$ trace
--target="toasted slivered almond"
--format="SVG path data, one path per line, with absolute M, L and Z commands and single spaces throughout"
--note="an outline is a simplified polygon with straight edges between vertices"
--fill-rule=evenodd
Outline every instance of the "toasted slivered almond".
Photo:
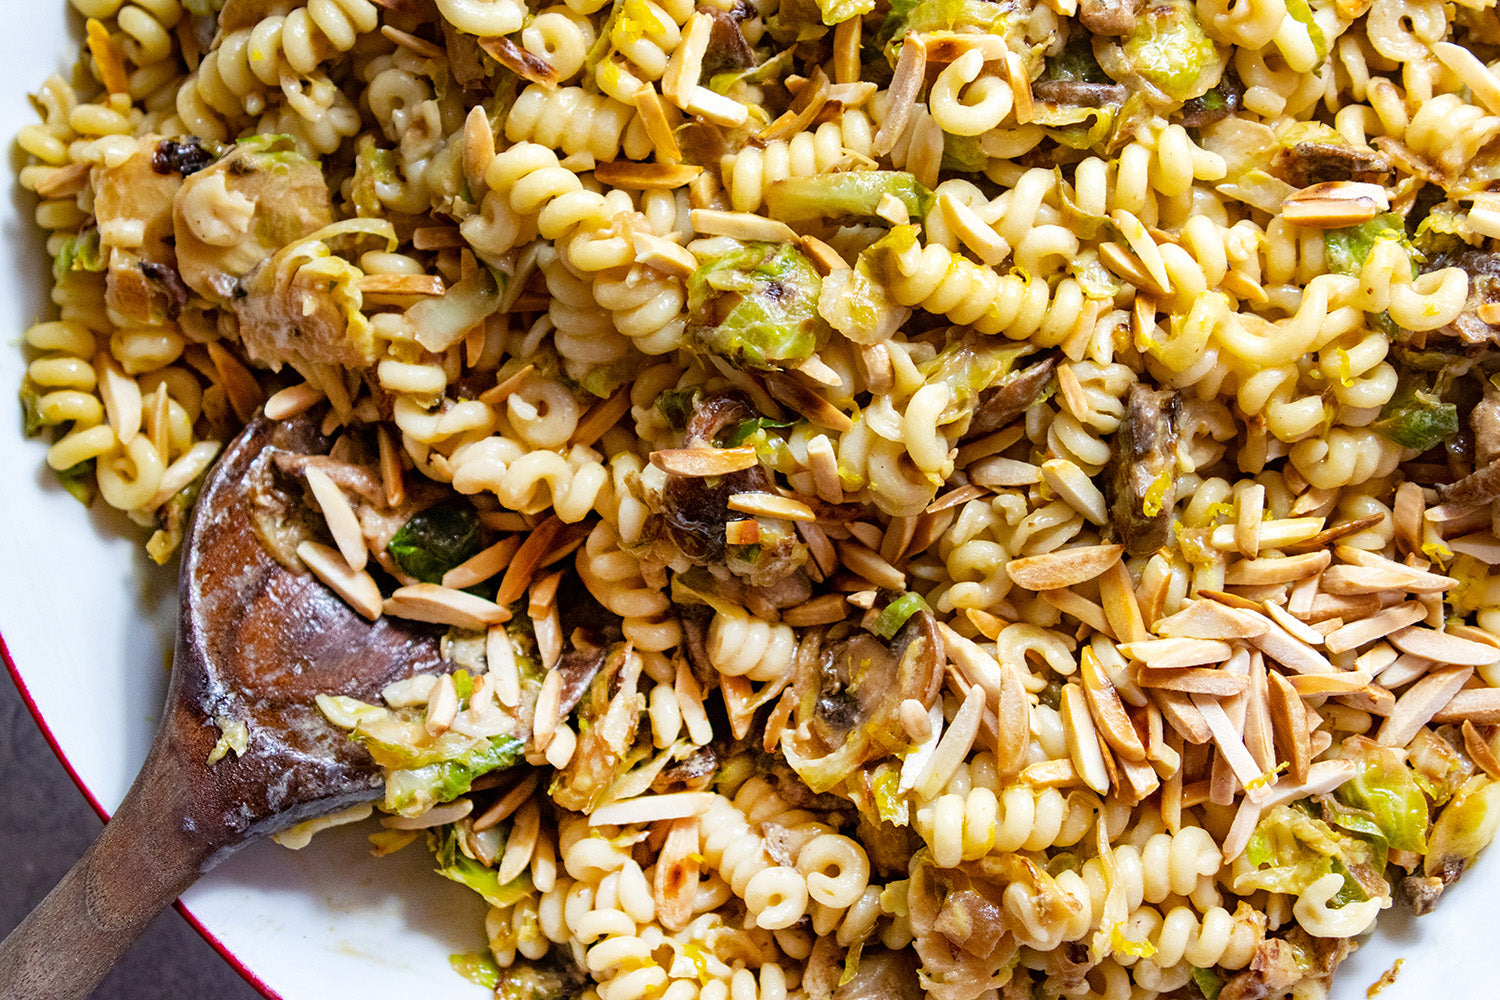
M 1029 765 L 1017 775 L 1017 780 L 1029 786 L 1038 788 L 1053 787 L 1064 787 L 1081 783 L 1081 778 L 1070 758 Z
M 713 792 L 677 792 L 662 794 L 651 794 L 609 803 L 594 810 L 589 816 L 590 826 L 625 826 L 665 820 L 674 820 L 700 815 L 709 809 L 716 797 Z
M 1164 721 L 1187 742 L 1197 745 L 1207 743 L 1211 738 L 1211 733 L 1201 713 L 1188 694 L 1155 688 L 1151 693 L 1153 700 L 1161 712 Z
M 653 891 L 657 918 L 663 926 L 674 932 L 683 930 L 693 918 L 701 865 L 704 859 L 698 852 L 700 835 L 699 821 L 691 816 L 667 822 L 667 832 L 654 870 Z
M 701 79 L 703 60 L 709 49 L 713 26 L 713 17 L 704 11 L 694 11 L 683 25 L 681 39 L 674 49 L 661 80 L 662 93 L 680 107 L 686 106 Z
M 683 110 L 719 125 L 735 129 L 749 122 L 750 114 L 747 106 L 731 98 L 717 93 L 703 86 L 699 86 L 692 89 Z
M 1321 631 L 1308 625 L 1297 618 L 1284 608 L 1272 601 L 1263 601 L 1262 605 L 1265 615 L 1295 638 L 1313 647 L 1324 643 L 1327 632 L 1338 627 L 1336 623 L 1326 623 L 1330 626 L 1327 631 Z
M 217 340 L 211 340 L 205 345 L 218 379 L 218 384 L 228 399 L 236 415 L 242 423 L 248 423 L 263 403 L 264 397 L 260 384 L 249 370 L 223 346 Z
M 1071 615 L 1091 628 L 1112 638 L 1117 638 L 1101 606 L 1069 589 L 1055 589 L 1041 592 L 1042 598 L 1064 613 Z
M 1041 471 L 1044 480 L 1052 489 L 1057 496 L 1092 523 L 1102 525 L 1110 518 L 1104 495 L 1078 465 L 1066 459 L 1054 459 L 1043 463 Z
M 1078 775 L 1088 787 L 1102 795 L 1108 792 L 1110 783 L 1099 741 L 1085 695 L 1078 684 L 1066 684 L 1062 690 L 1060 710 L 1071 760 Z
M 316 577 L 336 593 L 357 612 L 371 620 L 378 618 L 382 610 L 382 600 L 378 585 L 368 572 L 351 570 L 337 549 L 306 540 L 298 545 L 296 552 Z
M 1031 741 L 1032 717 L 1030 700 L 1019 670 L 1006 666 L 1001 667 L 1001 683 L 996 709 L 996 737 L 994 750 L 997 770 L 1003 777 L 1013 774 L 1025 767 L 1027 751 Z
M 799 628 L 832 623 L 844 620 L 850 616 L 850 606 L 846 598 L 839 594 L 823 594 L 783 611 L 782 618 L 784 623 Z
M 1249 679 L 1245 674 L 1231 673 L 1224 670 L 1197 667 L 1163 668 L 1140 666 L 1136 672 L 1136 679 L 1141 687 L 1215 697 L 1228 697 L 1244 693 L 1249 686 Z
M 1125 759 L 1134 762 L 1145 762 L 1146 750 L 1114 686 L 1104 672 L 1091 648 L 1085 646 L 1080 657 L 1082 678 L 1088 706 L 1105 741 Z
M 1345 621 L 1350 621 L 1375 614 L 1384 606 L 1379 594 L 1359 595 L 1332 595 L 1318 592 L 1314 597 L 1308 610 L 1298 617 L 1310 624 L 1315 624 L 1335 618 Z
M 1156 668 L 1173 668 L 1222 663 L 1229 658 L 1233 650 L 1230 643 L 1215 639 L 1183 638 L 1163 638 L 1119 644 L 1119 649 L 1125 655 Z
M 854 521 L 845 525 L 846 530 L 857 540 L 873 550 L 879 550 L 884 536 L 882 530 L 876 525 L 866 521 Z
M 1137 598 L 1133 578 L 1123 562 L 1117 560 L 1105 569 L 1098 579 L 1101 605 L 1115 637 L 1122 642 L 1142 641 L 1149 638 Z
M 842 385 L 842 380 L 839 374 L 824 362 L 815 353 L 795 364 L 795 369 L 804 376 L 815 383 L 828 388 L 834 388 Z
M 1236 501 L 1237 506 L 1235 528 L 1236 545 L 1241 556 L 1247 560 L 1254 560 L 1258 555 L 1260 546 L 1259 539 L 1259 529 L 1264 520 L 1265 486 L 1259 483 L 1253 483 L 1239 491 Z
M 496 603 L 505 606 L 519 599 L 529 589 L 533 575 L 547 553 L 553 548 L 553 544 L 563 527 L 562 522 L 554 514 L 539 525 L 526 537 L 506 571 L 497 592 Z
M 503 623 L 512 616 L 506 607 L 467 593 L 433 584 L 420 583 L 398 588 L 384 603 L 384 613 L 397 617 L 481 631 L 491 625 Z
M 1299 673 L 1331 673 L 1334 668 L 1328 660 L 1309 645 L 1296 638 L 1261 612 L 1255 604 L 1248 608 L 1234 605 L 1232 596 L 1210 591 L 1200 591 L 1200 596 L 1208 596 L 1227 604 L 1234 613 L 1252 616 L 1265 624 L 1265 630 L 1249 638 L 1250 643 L 1273 659 Z
M 728 508 L 738 512 L 767 517 L 798 521 L 816 521 L 817 517 L 813 509 L 801 500 L 772 493 L 756 491 L 731 494 L 727 501 Z
M 480 394 L 479 401 L 494 406 L 505 401 L 508 397 L 524 386 L 535 370 L 535 364 L 528 363 L 501 380 L 493 387 Z
M 1380 562 L 1361 565 L 1342 564 L 1333 566 L 1324 572 L 1320 582 L 1321 588 L 1329 593 L 1349 595 L 1381 592 L 1387 590 L 1403 590 L 1418 594 L 1442 592 L 1456 586 L 1458 581 L 1452 578 L 1408 567 L 1393 561 L 1381 559 Z M 1360 551 L 1341 546 L 1340 553 Z
M 727 544 L 734 545 L 752 545 L 759 544 L 760 540 L 759 522 L 753 519 L 729 520 L 725 525 L 725 539 Z
M 265 416 L 272 420 L 284 420 L 304 412 L 325 398 L 322 391 L 309 383 L 301 382 L 278 391 L 267 400 L 264 407 Z
M 501 572 L 509 563 L 522 543 L 521 536 L 510 535 L 487 547 L 463 563 L 447 571 L 440 582 L 446 587 L 457 590 L 464 590 L 490 579 Z
M 1129 250 L 1114 241 L 1108 241 L 1099 245 L 1098 252 L 1099 260 L 1107 269 L 1139 289 L 1158 297 L 1167 297 L 1171 291 L 1154 278 L 1144 266 L 1141 260 Z
M 1500 662 L 1500 649 L 1490 645 L 1463 638 L 1433 629 L 1413 625 L 1390 633 L 1390 640 L 1393 645 L 1404 652 L 1424 657 L 1438 663 L 1456 666 L 1487 666 Z
M 878 550 L 882 557 L 893 564 L 900 561 L 915 535 L 917 524 L 917 516 L 896 516 L 891 519 L 881 540 Z
M 1315 184 L 1300 190 L 1282 202 L 1282 217 L 1290 224 L 1313 228 L 1330 229 L 1356 226 L 1369 221 L 1390 208 L 1389 194 L 1378 184 L 1350 181 L 1333 181 Z
M 1304 540 L 1287 544 L 1281 548 L 1289 554 L 1300 554 L 1324 549 L 1338 539 L 1378 526 L 1385 520 L 1385 514 L 1376 514 L 1331 526 Z
M 755 137 L 763 142 L 786 139 L 808 128 L 828 103 L 831 86 L 828 78 L 821 67 L 815 66 L 811 73 L 797 90 L 787 110 L 759 131 Z
M 1351 622 L 1336 629 L 1325 637 L 1324 644 L 1330 652 L 1338 653 L 1348 651 L 1401 630 L 1423 619 L 1427 613 L 1426 607 L 1418 602 L 1408 602 L 1382 610 L 1367 618 Z M 1500 650 L 1494 650 L 1496 661 L 1500 661 Z
M 1004 59 L 1008 51 L 1004 40 L 1001 36 L 946 30 L 923 31 L 922 37 L 928 60 L 934 63 L 950 63 L 970 51 L 980 51 L 986 62 Z
M 1202 714 L 1213 736 L 1214 743 L 1244 789 L 1247 797 L 1253 800 L 1263 801 L 1269 794 L 1268 789 L 1258 783 L 1261 773 L 1241 738 L 1236 727 L 1220 704 L 1207 696 L 1195 694 L 1190 696 Z
M 1106 570 L 1118 562 L 1124 550 L 1122 545 L 1094 545 L 1075 547 L 1041 555 L 1013 559 L 1006 566 L 1007 573 L 1015 584 L 1026 589 L 1036 591 L 1054 590 L 1072 586 L 1098 577 Z
M 991 225 L 985 222 L 966 204 L 950 193 L 946 192 L 938 196 L 938 205 L 954 234 L 986 265 L 993 267 L 1004 261 L 1011 251 L 1009 243 L 995 231 Z
M 845 568 L 878 587 L 894 590 L 904 590 L 906 582 L 905 576 L 900 570 L 893 566 L 872 549 L 851 540 L 836 543 L 839 560 Z
M 572 436 L 569 440 L 570 445 L 592 446 L 602 435 L 616 424 L 630 410 L 629 387 L 623 386 L 610 397 L 597 403 L 580 419 Z
M 972 500 L 989 495 L 990 491 L 982 486 L 969 485 L 957 487 L 936 498 L 924 511 L 929 514 L 935 513 L 965 504 Z
M 457 691 L 451 674 L 442 674 L 433 685 L 426 706 L 424 725 L 426 732 L 433 736 L 439 736 L 450 728 L 457 717 L 459 702 Z
M 784 223 L 751 213 L 704 209 L 693 209 L 690 214 L 692 225 L 700 234 L 728 236 L 736 239 L 780 243 L 795 243 L 798 238 L 796 233 Z
M 523 48 L 510 38 L 502 36 L 490 36 L 477 39 L 478 46 L 500 64 L 522 78 L 550 89 L 555 88 L 558 82 L 558 71 L 548 60 Z
M 390 41 L 424 59 L 446 60 L 446 53 L 444 49 L 433 43 L 408 32 L 398 29 L 391 25 L 387 24 L 381 26 L 381 34 Z
M 1306 712 L 1299 694 L 1286 677 L 1275 671 L 1268 671 L 1269 706 L 1276 745 L 1284 759 L 1288 762 L 1293 780 L 1300 783 L 1306 780 L 1310 763 L 1310 744 Z
M 323 470 L 313 465 L 307 465 L 304 472 L 307 483 L 324 516 L 325 521 L 344 560 L 352 571 L 358 572 L 364 569 L 367 560 L 368 550 L 358 518 L 344 493 Z
M 467 243 L 456 226 L 427 226 L 415 228 L 412 232 L 412 245 L 419 250 L 431 250 L 458 249 L 466 247 Z
M 671 474 L 697 478 L 721 476 L 748 469 L 757 464 L 758 459 L 754 446 L 745 445 L 740 447 L 722 449 L 708 448 L 665 449 L 652 452 L 649 457 L 652 465 Z
M 999 488 L 1029 485 L 1040 483 L 1043 478 L 1042 468 L 1032 463 L 1000 456 L 993 456 L 976 461 L 968 470 L 971 481 L 980 486 Z
M 1381 686 L 1390 689 L 1404 686 L 1416 680 L 1431 669 L 1433 662 L 1427 658 L 1406 653 L 1402 653 L 1380 671 L 1375 678 Z
M 1287 678 L 1294 690 L 1301 696 L 1348 694 L 1363 690 L 1370 682 L 1371 678 L 1369 674 L 1358 671 L 1351 671 L 1329 674 L 1305 674 L 1293 675 Z
M 1322 530 L 1324 522 L 1321 517 L 1294 517 L 1273 519 L 1262 523 L 1258 531 L 1259 548 L 1261 552 L 1268 550 L 1285 550 L 1296 543 L 1305 541 Z M 1215 548 L 1226 551 L 1239 549 L 1235 523 L 1215 526 L 1210 537 L 1211 543 Z
M 57 198 L 75 195 L 85 187 L 93 165 L 85 161 L 75 161 L 51 170 L 42 180 L 35 184 L 33 188 L 37 195 L 43 198 Z
M 1457 723 L 1468 719 L 1479 725 L 1500 725 L 1500 688 L 1477 687 L 1458 691 L 1432 718 L 1431 722 L 1435 724 Z
M 826 434 L 818 434 L 811 438 L 806 445 L 809 470 L 812 474 L 813 484 L 818 498 L 828 503 L 841 504 L 844 499 L 841 479 L 839 475 L 836 450 Z
M 658 162 L 674 163 L 681 159 L 681 150 L 674 133 L 672 122 L 668 115 L 667 106 L 651 84 L 645 84 L 634 94 L 633 102 L 644 129 L 655 150 Z
M 607 161 L 595 164 L 594 175 L 600 182 L 615 187 L 630 190 L 671 190 L 685 186 L 702 172 L 702 167 L 690 164 L 651 162 L 643 163 L 631 161 Z
M 1188 600 L 1179 612 L 1156 622 L 1155 631 L 1162 636 L 1203 639 L 1243 639 L 1263 634 L 1269 626 L 1262 617 L 1241 614 L 1216 600 Z
M 964 614 L 980 633 L 992 641 L 996 640 L 1003 629 L 1011 623 L 994 615 L 976 608 L 966 608 Z
M 1474 673 L 1473 666 L 1456 666 L 1433 670 L 1406 690 L 1395 703 L 1395 707 L 1376 735 L 1376 741 L 1388 746 L 1405 747 L 1420 729 L 1450 702 Z
M 802 537 L 814 562 L 819 570 L 826 577 L 833 574 L 838 567 L 838 555 L 831 541 L 821 527 L 803 522 L 794 522 L 798 532 Z
M 1224 579 L 1226 586 L 1253 586 L 1294 582 L 1316 574 L 1328 566 L 1332 555 L 1325 550 L 1294 556 L 1272 556 L 1238 560 L 1227 568 Z
M 1491 748 L 1469 719 L 1464 719 L 1461 729 L 1466 751 L 1474 762 L 1493 779 L 1500 779 L 1500 762 Z
M 910 32 L 905 35 L 888 91 L 886 117 L 873 139 L 872 151 L 876 157 L 888 155 L 907 128 L 918 97 L 925 83 L 927 57 L 924 42 L 918 33 Z
M 365 274 L 359 278 L 357 284 L 360 292 L 365 295 L 440 296 L 444 294 L 445 288 L 442 278 L 436 275 L 416 274 Z
M 851 267 L 837 250 L 825 242 L 810 235 L 799 236 L 799 244 L 823 276 L 838 270 L 847 270 Z
M 437 805 L 413 817 L 407 817 L 396 815 L 385 815 L 380 818 L 381 825 L 387 829 L 400 830 L 417 830 L 428 829 L 455 823 L 469 815 L 473 809 L 473 800 L 466 797 Z
M 764 377 L 765 385 L 771 396 L 800 413 L 814 424 L 839 433 L 845 433 L 853 429 L 853 422 L 849 416 L 835 407 L 815 391 L 796 378 L 786 374 L 769 373 Z

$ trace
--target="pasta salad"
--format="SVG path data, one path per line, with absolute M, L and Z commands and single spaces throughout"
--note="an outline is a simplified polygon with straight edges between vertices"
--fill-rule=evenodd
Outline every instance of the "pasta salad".
M 54 316 L 26 330 L 25 422 L 69 493 L 129 513 L 159 564 L 179 546 L 201 482 L 226 440 L 254 416 L 315 427 L 317 448 L 273 462 L 266 502 L 316 512 L 265 538 L 279 560 L 326 583 L 357 611 L 444 625 L 451 671 L 392 684 L 375 705 L 329 693 L 317 705 L 387 771 L 373 850 L 430 849 L 438 871 L 486 899 L 489 952 L 453 964 L 503 998 L 771 1000 L 1318 997 L 1384 908 L 1430 911 L 1500 826 L 1500 194 L 1500 20 L 1483 0 L 501 0 L 74 0 L 84 31 L 77 70 L 42 82 L 20 172 L 51 255 Z M 281 833 L 286 845 L 371 812 L 363 807 Z M 215 766 L 231 767 L 247 733 L 225 730 Z

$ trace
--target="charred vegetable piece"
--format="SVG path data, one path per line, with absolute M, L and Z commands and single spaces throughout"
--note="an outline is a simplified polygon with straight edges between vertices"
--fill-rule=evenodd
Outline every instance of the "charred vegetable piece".
M 221 305 L 229 305 L 239 292 L 241 279 L 279 249 L 333 221 L 328 187 L 319 164 L 296 153 L 286 139 L 262 136 L 240 141 L 221 160 L 182 179 L 176 193 L 172 216 L 178 267 L 184 281 L 193 291 Z M 160 179 L 178 184 L 177 177 Z
M 930 708 L 941 686 L 944 645 L 931 612 L 920 609 L 912 614 L 890 645 L 863 630 L 828 642 L 816 659 L 798 673 L 795 690 L 798 701 L 795 724 L 782 738 L 782 747 L 788 762 L 814 793 L 834 789 L 860 765 L 906 745 L 907 740 L 897 712 L 901 703 L 909 697 Z
M 1500 254 L 1460 244 L 1457 248 L 1443 251 L 1429 257 L 1421 270 L 1432 271 L 1447 267 L 1460 267 L 1469 274 L 1469 290 L 1468 297 L 1459 315 L 1453 323 L 1439 329 L 1437 333 L 1461 340 L 1464 344 L 1485 344 L 1500 343 L 1500 329 L 1480 318 L 1479 311 L 1482 306 L 1500 301 Z
M 612 782 L 628 764 L 626 756 L 633 744 L 647 699 L 636 690 L 643 664 L 639 656 L 627 656 L 624 647 L 617 647 L 609 652 L 604 665 L 594 677 L 575 711 L 579 718 L 579 734 L 577 747 L 567 767 L 557 773 L 548 792 L 561 807 L 589 813 L 602 801 Z
M 923 32 L 942 29 L 954 30 L 967 28 L 999 35 L 1005 35 L 1021 27 L 1024 19 L 1019 8 L 983 0 L 892 0 L 888 14 L 877 34 L 878 41 L 883 46 L 890 65 L 894 66 L 904 38 L 908 32 Z
M 766 202 L 771 217 L 790 222 L 824 219 L 834 220 L 875 218 L 878 206 L 886 194 L 899 198 L 913 218 L 925 218 L 934 204 L 934 194 L 910 173 L 898 171 L 866 170 L 811 177 L 792 178 L 775 182 L 767 189 Z
M 966 436 L 971 437 L 998 430 L 1020 415 L 1043 396 L 1053 379 L 1058 357 L 1054 354 L 1043 358 L 1036 363 L 1018 371 L 1013 371 L 1000 382 L 981 393 Z
M 688 280 L 688 305 L 692 315 L 689 331 L 705 349 L 733 361 L 754 367 L 773 368 L 807 359 L 816 348 L 822 323 L 816 308 L 821 279 L 809 260 L 792 246 L 750 242 L 734 250 L 704 261 Z
M 1186 128 L 1205 128 L 1240 110 L 1243 88 L 1232 74 L 1226 73 L 1215 88 L 1198 97 L 1185 102 L 1181 111 L 1181 124 Z
M 1091 38 L 1087 33 L 1074 32 L 1060 53 L 1046 60 L 1045 81 L 1067 81 L 1106 85 L 1115 84 L 1099 64 L 1095 56 Z M 1032 84 L 1034 88 L 1044 81 L 1037 81 Z
M 182 139 L 169 138 L 163 139 L 156 145 L 152 155 L 152 167 L 161 174 L 176 173 L 184 177 L 212 165 L 219 154 L 206 148 L 198 137 L 190 136 Z
M 1129 34 L 1135 25 L 1137 16 L 1143 4 L 1143 0 L 1079 0 L 1078 17 L 1091 34 L 1105 36 L 1121 36 Z
M 160 281 L 168 273 L 179 290 L 182 284 L 177 279 L 177 254 L 174 250 L 174 199 L 183 183 L 181 176 L 155 170 L 156 140 L 144 138 L 129 157 L 113 165 L 94 168 L 94 210 L 100 233 L 113 233 L 138 227 L 138 236 L 114 244 L 103 239 L 101 250 L 108 263 L 106 300 L 111 310 L 140 323 L 158 324 L 177 315 L 186 298 Z
M 946 425 L 974 411 L 986 397 L 1003 389 L 1015 378 L 1014 365 L 1032 352 L 1029 346 L 997 343 L 991 338 L 971 337 L 950 342 L 931 360 L 919 366 L 918 370 L 928 384 L 941 383 L 949 388 L 949 402 L 938 418 L 939 425 Z
M 98 272 L 106 269 L 107 263 L 101 245 L 98 227 L 90 226 L 74 236 L 61 240 L 53 265 L 53 277 L 60 282 L 72 271 Z
M 1114 471 L 1112 479 L 1113 498 L 1111 512 L 1115 529 L 1131 557 L 1149 555 L 1167 543 L 1176 478 L 1176 396 L 1171 390 L 1153 390 L 1138 384 L 1131 387 L 1126 414 L 1118 431 L 1112 460 Z
M 1184 101 L 1204 94 L 1218 83 L 1221 64 L 1220 52 L 1214 42 L 1208 38 L 1197 18 L 1193 4 L 1180 0 L 1163 3 L 1151 3 L 1130 26 L 1122 44 L 1126 63 L 1131 70 L 1175 100 Z
M 1390 176 L 1393 167 L 1388 157 L 1376 150 L 1352 146 L 1335 130 L 1320 123 L 1296 123 L 1281 134 L 1282 147 L 1272 160 L 1272 172 L 1299 189 L 1323 182 L 1350 181 L 1381 183 Z
M 1458 408 L 1455 404 L 1445 402 L 1422 381 L 1409 376 L 1402 379 L 1390 401 L 1383 407 L 1379 418 L 1370 425 L 1375 431 L 1405 447 L 1425 451 L 1456 435 L 1459 430 Z
M 833 1000 L 924 1000 L 925 996 L 918 974 L 917 956 L 909 950 L 891 951 L 881 947 L 860 952 L 857 968 L 847 979 L 842 981 L 832 994 Z
M 446 572 L 464 562 L 478 552 L 481 546 L 478 516 L 470 504 L 447 501 L 414 514 L 391 538 L 386 549 L 402 570 L 423 583 L 439 583 Z
M 1392 848 L 1420 853 L 1426 853 L 1429 821 L 1428 802 L 1412 773 L 1395 750 L 1357 735 L 1345 741 L 1342 747 L 1344 755 L 1355 762 L 1357 769 L 1353 778 L 1337 789 L 1335 796 L 1345 804 L 1365 811 L 1373 818 L 1378 834 Z
M 494 989 L 496 1000 L 569 1000 L 582 995 L 589 982 L 587 974 L 575 964 L 567 954 L 554 949 L 545 958 L 533 961 L 519 959 L 507 968 L 500 970 Z

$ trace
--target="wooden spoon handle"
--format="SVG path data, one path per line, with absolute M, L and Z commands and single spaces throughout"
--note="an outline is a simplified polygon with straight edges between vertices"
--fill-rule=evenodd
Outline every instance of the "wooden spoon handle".
M 126 798 L 91 847 L 35 909 L 0 944 L 0 996 L 8 1000 L 78 1000 L 87 996 L 156 914 L 194 883 L 204 868 L 212 848 L 183 830 L 175 815 L 173 791 L 163 788 L 162 754 L 154 752 Z

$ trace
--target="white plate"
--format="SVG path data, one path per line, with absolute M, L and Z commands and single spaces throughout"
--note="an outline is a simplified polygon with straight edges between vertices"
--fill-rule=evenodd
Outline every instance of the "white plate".
M 48 260 L 31 225 L 32 197 L 11 184 L 12 196 L 0 209 L 4 267 L 0 267 L 0 402 L 0 626 L 12 671 L 65 765 L 102 814 L 116 807 L 145 756 L 164 694 L 175 616 L 175 578 L 145 557 L 138 528 L 97 508 L 87 512 L 57 486 L 44 466 L 42 442 L 22 440 L 16 394 L 23 372 L 19 335 L 48 309 Z M 297 854 L 266 843 L 245 850 L 217 869 L 184 897 L 185 912 L 211 942 L 265 995 L 290 1000 L 325 1000 L 332 996 L 445 1000 L 488 995 L 450 971 L 448 955 L 481 949 L 483 905 L 471 892 L 431 875 L 427 856 L 418 847 L 381 860 L 369 858 L 360 829 L 323 835 Z M 1445 895 L 1435 913 L 1415 921 L 1399 911 L 1384 915 L 1379 930 L 1342 969 L 1333 997 L 1354 1000 L 1399 956 L 1407 960 L 1401 976 L 1381 1000 L 1427 1000 L 1440 990 L 1454 996 L 1500 996 L 1500 950 L 1494 945 L 1494 899 L 1500 888 L 1499 855 L 1488 858 Z M 62 0 L 39 0 L 0 37 L 0 138 L 8 144 L 19 128 L 35 119 L 26 97 L 52 71 L 70 72 L 79 26 L 70 35 Z

